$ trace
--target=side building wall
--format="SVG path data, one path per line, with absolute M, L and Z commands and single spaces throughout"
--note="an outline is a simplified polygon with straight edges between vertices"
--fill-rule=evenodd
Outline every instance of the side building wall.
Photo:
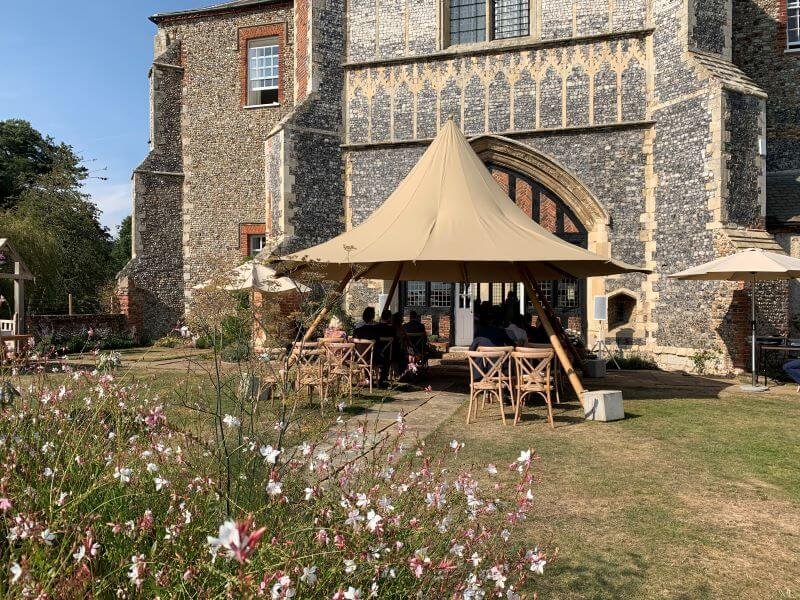
M 343 203 L 344 190 L 341 139 L 343 73 L 341 66 L 344 45 L 343 24 L 344 0 L 298 0 L 295 13 L 296 52 L 298 101 L 295 109 L 279 122 L 265 138 L 263 171 L 265 175 L 267 228 L 273 249 L 282 252 L 297 250 L 323 242 L 341 232 L 343 225 Z
M 236 265 L 242 258 L 241 238 L 243 227 L 250 231 L 259 226 L 264 229 L 267 192 L 264 167 L 264 142 L 273 128 L 294 108 L 294 26 L 292 4 L 276 4 L 268 6 L 162 18 L 157 24 L 155 60 L 152 71 L 151 152 L 133 176 L 134 210 L 133 244 L 135 257 L 120 276 L 120 300 L 134 322 L 138 320 L 143 338 L 153 340 L 169 332 L 190 306 L 193 286 L 208 278 L 212 270 Z M 280 59 L 279 102 L 275 106 L 246 107 L 247 39 L 266 36 L 278 38 Z

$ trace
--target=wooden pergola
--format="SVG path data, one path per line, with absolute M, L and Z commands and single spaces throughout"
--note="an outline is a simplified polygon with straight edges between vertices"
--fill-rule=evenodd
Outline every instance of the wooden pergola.
M 34 277 L 8 238 L 0 238 L 0 279 L 13 281 L 13 310 L 11 314 L 11 319 L 0 319 L 0 337 L 6 338 L 25 334 L 25 281 L 33 281 Z

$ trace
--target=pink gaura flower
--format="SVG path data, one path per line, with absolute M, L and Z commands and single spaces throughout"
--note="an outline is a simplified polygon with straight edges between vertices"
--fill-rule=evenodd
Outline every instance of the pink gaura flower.
M 252 530 L 252 517 L 248 516 L 243 522 L 238 523 L 233 520 L 228 520 L 221 525 L 217 537 L 209 536 L 207 538 L 214 561 L 220 548 L 226 549 L 228 558 L 233 558 L 240 563 L 244 563 L 253 551 L 267 528 L 261 528 L 257 530 Z
M 12 502 L 7 498 L 3 497 L 4 498 L 0 498 L 0 509 L 4 512 L 8 511 L 12 506 Z

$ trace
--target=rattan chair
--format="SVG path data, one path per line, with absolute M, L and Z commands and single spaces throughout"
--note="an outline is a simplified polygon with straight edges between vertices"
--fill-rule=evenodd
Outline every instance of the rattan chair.
M 353 359 L 355 374 L 359 380 L 367 382 L 371 393 L 373 389 L 374 372 L 373 357 L 375 343 L 373 340 L 361 339 L 353 339 L 354 348 Z
M 355 344 L 346 342 L 328 342 L 325 346 L 327 365 L 328 390 L 334 384 L 338 386 L 342 383 L 346 383 L 349 399 L 352 404 L 353 381 L 355 373 L 354 357 L 355 349 Z
M 477 420 L 477 396 L 482 395 L 482 406 L 485 405 L 487 395 L 497 397 L 503 423 L 506 423 L 505 413 L 503 403 L 503 394 L 505 387 L 504 379 L 508 361 L 508 356 L 506 352 L 501 350 L 497 351 L 483 350 L 485 351 L 467 351 L 470 374 L 470 399 L 466 422 L 470 423 L 473 417 Z
M 556 404 L 560 404 L 560 399 L 561 391 L 566 389 L 566 379 L 563 375 L 562 367 L 559 361 L 554 359 L 552 362 L 552 368 L 554 383 L 555 398 Z M 552 344 L 546 343 L 528 343 L 524 348 L 520 347 L 516 350 L 523 351 L 530 349 L 546 349 L 553 350 Z
M 515 350 L 515 346 L 479 346 L 475 349 L 480 352 L 492 352 L 501 351 L 505 353 L 504 366 L 499 376 L 502 382 L 504 390 L 508 392 L 513 409 L 515 405 L 515 395 L 513 385 L 513 375 L 512 377 L 513 362 L 511 358 L 511 353 Z
M 320 408 L 322 409 L 327 398 L 327 386 L 328 382 L 327 373 L 326 350 L 323 348 L 308 348 L 304 347 L 296 350 L 296 387 L 298 391 L 305 386 L 308 390 L 309 402 L 313 402 L 313 391 L 316 387 L 320 392 Z
M 551 392 L 554 386 L 553 374 L 551 369 L 554 356 L 553 350 L 531 348 L 513 352 L 512 356 L 515 364 L 515 375 L 514 386 L 516 393 L 514 424 L 518 423 L 521 410 L 525 397 L 531 394 L 540 394 L 545 401 L 548 412 L 548 418 L 551 428 L 554 428 L 551 397 Z

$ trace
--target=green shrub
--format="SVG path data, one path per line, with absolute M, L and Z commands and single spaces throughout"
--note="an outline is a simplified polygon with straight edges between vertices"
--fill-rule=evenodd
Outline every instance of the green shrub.
M 186 345 L 186 340 L 179 336 L 171 333 L 155 341 L 153 344 L 154 347 L 165 348 L 174 348 L 181 347 Z
M 248 359 L 250 355 L 250 349 L 249 345 L 243 342 L 235 342 L 222 348 L 220 355 L 223 361 L 230 362 L 240 362 Z
M 621 369 L 632 370 L 658 370 L 659 368 L 654 359 L 650 356 L 642 354 L 638 352 L 630 352 L 626 353 L 619 351 L 614 354 L 617 363 Z

